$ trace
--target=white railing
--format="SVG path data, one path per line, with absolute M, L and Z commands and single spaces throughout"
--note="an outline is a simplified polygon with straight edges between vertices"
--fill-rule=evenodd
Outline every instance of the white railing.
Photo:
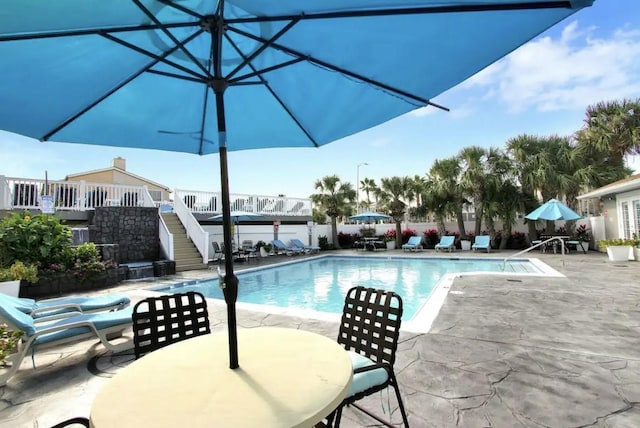
M 301 198 L 279 197 L 261 195 L 239 194 L 230 194 L 230 205 L 232 211 L 246 211 L 260 214 L 269 215 L 302 216 L 311 216 L 312 212 L 312 203 L 310 199 Z M 174 192 L 174 200 L 181 200 L 193 213 L 214 214 L 218 214 L 222 212 L 221 192 L 194 191 L 177 189 Z
M 187 236 L 194 244 L 202 256 L 204 264 L 208 263 L 209 241 L 209 233 L 204 230 L 197 220 L 196 220 L 188 206 L 179 198 L 175 198 L 173 206 L 175 212 L 186 230 Z
M 107 206 L 151 207 L 155 206 L 145 186 L 121 185 L 115 184 L 95 183 L 83 181 L 55 181 L 50 180 L 17 178 L 0 176 L 0 209 L 39 209 L 41 205 L 41 196 L 46 195 L 52 196 L 55 210 L 82 211 L 91 210 L 96 207 Z
M 539 248 L 543 248 L 554 241 L 556 241 L 551 245 L 559 245 L 561 253 L 562 261 L 562 265 L 565 266 L 565 254 L 566 242 L 565 242 L 568 237 L 564 236 L 552 236 L 545 240 L 538 242 L 527 248 L 521 251 L 506 257 L 503 260 L 503 271 L 505 267 L 508 260 L 529 252 L 534 249 Z M 555 254 L 555 248 L 554 251 Z
M 173 234 L 169 230 L 162 216 L 159 214 L 159 237 L 161 249 L 164 255 L 167 260 L 174 260 L 174 247 Z

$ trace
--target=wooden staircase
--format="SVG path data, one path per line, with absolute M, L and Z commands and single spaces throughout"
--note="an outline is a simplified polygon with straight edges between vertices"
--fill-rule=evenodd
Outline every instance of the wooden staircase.
M 162 217 L 169 230 L 173 235 L 174 251 L 174 258 L 176 265 L 176 272 L 191 270 L 207 269 L 207 264 L 203 264 L 201 255 L 191 240 L 187 236 L 186 230 L 175 213 L 161 213 Z

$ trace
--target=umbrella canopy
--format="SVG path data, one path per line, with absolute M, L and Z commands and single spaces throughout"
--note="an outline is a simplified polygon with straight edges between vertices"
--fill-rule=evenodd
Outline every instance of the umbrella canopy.
M 230 216 L 232 223 L 236 225 L 236 229 L 237 233 L 237 244 L 240 249 L 240 237 L 239 228 L 237 225 L 240 222 L 249 221 L 263 216 L 256 213 L 244 211 L 231 211 Z M 219 214 L 208 218 L 208 220 L 219 221 L 225 220 L 223 214 Z
M 535 210 L 524 217 L 530 220 L 547 220 L 551 221 L 560 220 L 576 220 L 583 217 L 556 199 L 551 199 L 543 204 Z
M 381 123 L 420 107 L 434 105 L 429 99 L 458 84 L 571 14 L 592 4 L 593 0 L 356 0 L 347 2 L 328 0 L 180 0 L 3 0 L 0 16 L 0 95 L 0 129 L 44 140 L 186 152 L 200 155 L 219 152 L 225 249 L 224 294 L 228 309 L 230 367 L 238 368 L 235 308 L 238 281 L 233 271 L 227 151 L 267 147 L 318 147 Z
M 362 212 L 364 213 L 357 214 L 349 217 L 350 220 L 357 221 L 364 221 L 368 222 L 384 220 L 390 219 L 391 217 L 387 215 L 381 213 L 373 212 Z

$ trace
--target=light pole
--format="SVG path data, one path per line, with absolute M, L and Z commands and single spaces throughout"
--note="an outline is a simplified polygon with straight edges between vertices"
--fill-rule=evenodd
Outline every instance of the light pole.
M 368 166 L 368 162 L 364 162 L 357 165 L 357 171 L 356 190 L 357 195 L 356 198 L 356 213 L 359 213 L 359 170 L 360 166 L 364 166 L 362 165 Z

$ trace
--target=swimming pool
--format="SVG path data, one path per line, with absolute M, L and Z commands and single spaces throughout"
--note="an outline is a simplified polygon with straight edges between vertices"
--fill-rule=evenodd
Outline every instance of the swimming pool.
M 527 259 L 508 260 L 506 264 L 500 259 L 472 258 L 413 258 L 389 257 L 324 256 L 316 258 L 238 273 L 239 283 L 238 302 L 335 314 L 341 314 L 346 292 L 353 286 L 360 285 L 394 291 L 403 298 L 404 308 L 403 320 L 411 320 L 425 304 L 440 281 L 448 274 L 470 272 L 502 272 L 522 274 L 543 274 L 544 269 Z M 224 299 L 223 294 L 216 279 L 176 285 L 156 290 L 164 292 L 183 292 L 192 290 L 202 292 L 207 298 Z

